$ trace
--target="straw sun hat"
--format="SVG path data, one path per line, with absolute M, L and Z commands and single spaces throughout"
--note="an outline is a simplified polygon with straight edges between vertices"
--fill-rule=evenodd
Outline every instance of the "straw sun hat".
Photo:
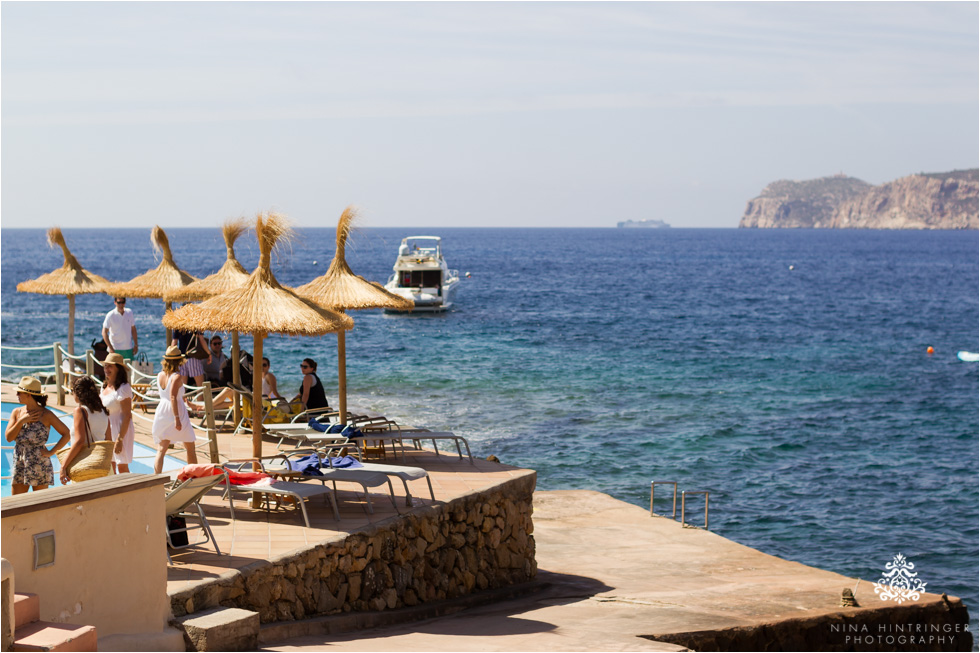
M 42 387 L 39 380 L 30 376 L 23 376 L 16 390 L 19 393 L 29 394 L 33 396 L 43 396 Z
M 180 360 L 185 358 L 184 354 L 180 350 L 178 345 L 171 345 L 166 351 L 163 357 L 164 360 Z
M 113 364 L 121 366 L 125 366 L 125 361 L 122 355 L 117 352 L 109 353 L 103 362 L 103 365 L 109 364 Z

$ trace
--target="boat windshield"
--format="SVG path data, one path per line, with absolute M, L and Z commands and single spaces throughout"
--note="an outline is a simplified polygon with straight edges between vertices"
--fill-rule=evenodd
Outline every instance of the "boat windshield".
M 424 237 L 409 237 L 404 239 L 399 250 L 399 256 L 405 256 L 432 257 L 437 258 L 440 256 L 440 238 L 423 236 Z

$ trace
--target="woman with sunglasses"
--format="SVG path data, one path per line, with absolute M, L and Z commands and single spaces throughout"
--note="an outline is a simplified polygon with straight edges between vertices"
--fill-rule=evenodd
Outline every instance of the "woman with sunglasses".
M 32 487 L 34 491 L 45 489 L 55 482 L 51 457 L 69 441 L 71 434 L 68 426 L 46 407 L 48 397 L 42 390 L 40 380 L 25 375 L 16 389 L 16 400 L 23 405 L 16 408 L 11 413 L 5 433 L 6 442 L 15 441 L 13 456 L 13 471 L 11 489 L 13 495 L 25 493 Z M 46 445 L 51 427 L 61 436 L 55 446 L 48 450 Z
M 324 409 L 329 408 L 322 383 L 316 374 L 317 364 L 312 358 L 304 358 L 300 365 L 303 375 L 303 379 L 300 392 L 293 400 L 294 402 L 298 400 L 302 403 L 303 410 Z

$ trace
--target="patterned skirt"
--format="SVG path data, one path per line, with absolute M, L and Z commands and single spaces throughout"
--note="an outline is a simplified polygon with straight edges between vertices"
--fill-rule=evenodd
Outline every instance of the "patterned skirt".
M 36 486 L 41 485 L 52 485 L 54 481 L 53 468 L 51 458 L 48 454 L 46 446 L 49 435 L 49 428 L 40 421 L 25 424 L 16 438 L 13 457 L 13 484 Z

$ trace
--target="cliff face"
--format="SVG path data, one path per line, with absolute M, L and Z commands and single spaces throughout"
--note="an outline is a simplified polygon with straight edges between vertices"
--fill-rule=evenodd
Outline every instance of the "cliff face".
M 839 176 L 806 181 L 777 181 L 766 187 L 759 197 L 749 201 L 740 223 L 739 228 L 849 228 L 882 229 L 978 229 L 978 169 L 943 173 L 911 175 L 879 186 L 873 186 L 855 178 Z

